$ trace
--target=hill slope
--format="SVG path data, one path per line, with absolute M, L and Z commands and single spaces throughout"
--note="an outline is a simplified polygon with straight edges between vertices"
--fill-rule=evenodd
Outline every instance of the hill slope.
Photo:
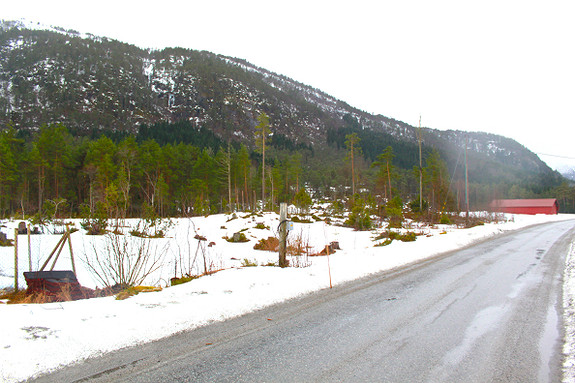
M 84 36 L 75 31 L 27 29 L 20 23 L 4 22 L 0 32 L 0 124 L 26 130 L 33 130 L 45 123 L 62 122 L 77 135 L 97 134 L 103 132 L 122 132 L 137 133 L 141 126 L 164 122 L 187 121 L 192 129 L 206 128 L 225 141 L 235 141 L 253 145 L 253 134 L 257 116 L 262 112 L 269 114 L 274 134 L 295 145 L 302 144 L 324 149 L 328 144 L 341 146 L 346 133 L 357 132 L 362 138 L 368 160 L 372 160 L 388 145 L 402 146 L 397 159 L 405 169 L 415 165 L 416 128 L 385 116 L 368 114 L 318 90 L 253 65 L 243 60 L 201 51 L 177 48 L 147 50 L 102 37 Z M 468 143 L 469 157 L 476 165 L 470 165 L 476 182 L 497 182 L 501 180 L 522 180 L 527 176 L 552 180 L 558 176 L 534 154 L 513 140 L 491 134 L 425 129 L 423 136 L 424 145 L 441 149 L 455 175 L 463 147 Z

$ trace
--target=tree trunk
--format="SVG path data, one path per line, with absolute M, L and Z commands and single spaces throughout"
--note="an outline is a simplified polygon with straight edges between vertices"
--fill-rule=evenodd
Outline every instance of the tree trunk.
M 351 144 L 351 154 L 352 180 L 352 195 L 355 195 L 355 183 L 354 164 L 354 150 L 353 141 Z

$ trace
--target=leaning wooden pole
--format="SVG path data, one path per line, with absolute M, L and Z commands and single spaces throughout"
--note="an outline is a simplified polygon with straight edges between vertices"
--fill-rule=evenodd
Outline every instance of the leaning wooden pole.
M 52 272 L 58 259 L 65 245 L 66 240 L 68 240 L 69 236 L 69 231 L 68 231 L 63 235 L 63 239 L 60 243 L 59 248 L 57 252 L 51 267 L 50 270 Z
M 54 254 L 60 247 L 62 243 L 65 239 L 65 234 L 63 237 L 62 236 L 56 246 L 50 254 L 48 258 L 42 266 L 39 271 L 43 271 L 53 256 Z

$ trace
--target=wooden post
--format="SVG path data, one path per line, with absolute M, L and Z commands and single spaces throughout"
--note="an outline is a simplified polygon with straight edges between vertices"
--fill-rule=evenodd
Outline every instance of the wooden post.
M 19 275 L 18 266 L 18 230 L 17 228 L 13 230 L 15 235 L 14 240 L 14 288 L 15 292 L 18 291 L 18 273 Z
M 330 289 L 333 287 L 332 284 L 331 269 L 330 264 L 330 260 L 329 258 L 331 250 L 330 251 L 331 247 L 330 245 L 326 246 L 326 250 L 327 262 L 328 267 L 329 281 Z
M 27 226 L 27 231 L 28 249 L 29 266 L 29 270 L 31 273 L 32 269 L 31 248 L 31 235 L 30 230 L 31 228 L 29 223 Z
M 72 245 L 71 236 L 71 231 L 69 227 L 67 225 L 67 234 L 69 247 L 71 262 L 72 269 L 74 273 L 75 274 L 76 274 L 76 270 L 74 257 Z
M 279 236 L 279 266 L 283 268 L 288 266 L 286 258 L 286 253 L 287 231 L 287 203 L 280 203 L 280 213 Z

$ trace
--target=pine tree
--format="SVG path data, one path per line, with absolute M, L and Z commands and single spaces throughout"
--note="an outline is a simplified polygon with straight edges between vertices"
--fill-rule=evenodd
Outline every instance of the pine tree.
M 443 211 L 447 205 L 449 203 L 453 202 L 453 197 L 449 190 L 449 175 L 447 165 L 441 157 L 439 152 L 434 149 L 426 159 L 426 166 L 423 170 L 425 185 L 429 187 L 431 195 L 430 201 L 432 202 L 434 209 Z
M 256 130 L 255 134 L 256 146 L 258 148 L 258 152 L 262 154 L 262 208 L 265 208 L 265 186 L 266 182 L 265 175 L 266 162 L 265 164 L 266 156 L 266 145 L 271 131 L 269 127 L 269 118 L 266 113 L 262 112 L 257 118 L 258 124 L 255 128 Z
M 4 211 L 8 210 L 11 202 L 10 197 L 14 191 L 16 182 L 20 173 L 17 165 L 18 155 L 18 145 L 23 141 L 16 139 L 16 129 L 11 128 L 5 131 L 0 131 L 0 216 L 2 216 Z
M 64 168 L 68 165 L 68 161 L 70 152 L 70 146 L 72 138 L 66 127 L 61 124 L 54 124 L 52 125 L 45 125 L 40 128 L 40 132 L 37 143 L 38 149 L 42 158 L 45 162 L 46 168 L 50 173 L 52 182 L 51 196 L 54 198 L 59 198 L 61 193 Z
M 217 152 L 216 157 L 216 162 L 218 166 L 218 173 L 220 176 L 220 182 L 226 185 L 227 191 L 227 202 L 230 214 L 233 210 L 232 189 L 232 152 L 231 145 L 228 143 L 226 150 L 221 149 Z
M 106 190 L 114 179 L 116 172 L 116 165 L 114 159 L 117 149 L 117 148 L 113 141 L 105 136 L 101 136 L 98 140 L 91 142 L 85 161 L 85 169 L 91 177 L 91 184 L 96 185 L 97 199 L 99 201 L 104 201 L 106 197 Z
M 242 144 L 237 154 L 237 162 L 238 174 L 243 178 L 243 182 L 242 201 L 244 211 L 246 207 L 246 200 L 249 205 L 250 195 L 248 184 L 248 176 L 250 172 L 250 161 L 249 152 L 246 146 Z
M 379 168 L 378 175 L 379 180 L 383 181 L 383 183 L 387 182 L 387 187 L 383 188 L 386 190 L 385 195 L 387 200 L 390 201 L 392 198 L 392 188 L 391 184 L 392 174 L 394 171 L 394 166 L 392 165 L 392 161 L 394 157 L 393 150 L 391 146 L 389 146 L 377 157 L 377 161 L 373 162 L 371 166 Z
M 360 139 L 356 133 L 352 133 L 345 136 L 346 139 L 345 144 L 348 151 L 348 155 L 346 158 L 351 161 L 352 183 L 352 194 L 355 195 L 355 158 L 359 155 L 361 155 L 361 148 L 359 145 Z

